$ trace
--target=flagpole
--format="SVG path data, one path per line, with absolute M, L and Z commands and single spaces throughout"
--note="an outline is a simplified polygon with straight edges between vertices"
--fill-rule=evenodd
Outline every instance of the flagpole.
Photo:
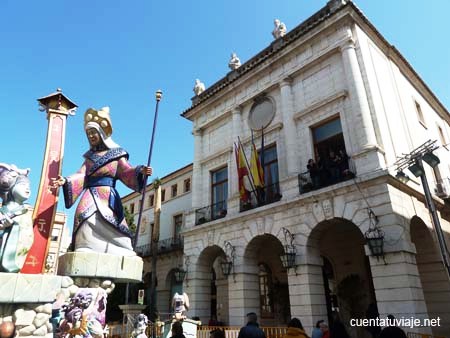
M 156 104 L 153 125 L 150 147 L 148 156 L 147 167 L 150 167 L 154 141 L 158 113 L 159 103 L 162 97 L 162 90 L 157 90 L 155 94 Z M 136 248 L 138 236 L 140 228 L 141 221 L 145 198 L 147 182 L 147 175 L 144 175 L 144 187 L 142 193 L 139 209 L 138 222 L 137 221 L 136 231 L 134 239 L 133 248 L 134 249 Z
M 252 175 L 248 161 L 246 156 L 245 153 L 244 149 L 239 136 L 238 137 L 239 146 L 241 147 L 244 158 L 247 166 L 248 172 L 251 178 L 250 183 L 256 198 L 258 199 L 258 197 L 256 193 L 256 189 L 253 183 L 254 181 L 253 175 Z

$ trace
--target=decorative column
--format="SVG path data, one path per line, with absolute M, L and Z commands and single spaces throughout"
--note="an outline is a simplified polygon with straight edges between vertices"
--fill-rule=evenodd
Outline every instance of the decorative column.
M 392 314 L 396 318 L 411 318 L 420 319 L 423 324 L 423 318 L 428 318 L 428 314 L 418 270 L 416 263 L 415 253 L 404 251 L 392 252 L 384 254 L 384 260 L 370 255 L 370 251 L 367 245 L 365 247 L 366 255 L 369 256 L 374 288 L 376 296 L 378 310 L 381 318 L 386 318 L 388 314 Z M 413 331 L 431 334 L 431 327 L 415 327 Z M 407 327 L 402 329 L 411 330 Z
M 202 129 L 196 129 L 193 131 L 194 139 L 194 159 L 193 164 L 192 201 L 192 208 L 198 208 L 202 207 L 202 200 L 201 198 L 203 189 L 202 184 L 202 175 L 201 160 L 203 156 L 202 145 Z
M 291 86 L 292 79 L 288 77 L 282 80 L 280 84 L 281 100 L 281 110 L 283 125 L 285 148 L 285 154 L 287 170 L 287 177 L 299 174 L 299 157 L 297 151 L 296 144 L 298 139 L 296 133 L 296 125 L 293 119 L 293 98 Z
M 238 182 L 237 167 L 235 154 L 234 147 L 231 156 L 231 162 L 230 160 L 231 165 L 229 174 L 230 178 L 229 183 L 230 188 L 229 193 L 230 191 L 229 197 L 233 197 L 239 193 L 238 188 Z M 232 139 L 233 143 L 238 143 L 238 138 L 241 134 L 242 129 L 242 125 L 241 116 L 242 110 L 240 106 L 236 106 L 232 111 Z
M 297 317 L 302 318 L 302 322 L 306 332 L 311 332 L 316 322 L 319 320 L 327 318 L 326 300 L 324 290 L 322 270 L 321 260 L 319 256 L 316 263 L 311 262 L 303 264 L 297 266 L 295 272 L 290 270 L 288 276 L 290 301 L 291 317 Z
M 341 46 L 342 57 L 349 95 L 349 100 L 351 108 L 351 120 L 353 123 L 352 129 L 356 137 L 353 142 L 356 150 L 356 154 L 351 154 L 357 163 L 356 164 L 358 174 L 368 172 L 381 166 L 380 163 L 384 161 L 381 156 L 378 156 L 378 149 L 375 132 L 367 97 L 361 71 L 359 65 L 355 48 L 354 39 L 350 38 Z M 369 153 L 372 153 L 369 159 Z
M 57 207 L 58 195 L 58 189 L 50 187 L 50 179 L 58 177 L 61 173 L 62 161 L 64 150 L 65 132 L 67 115 L 74 115 L 77 105 L 70 100 L 62 93 L 60 88 L 56 92 L 44 97 L 38 99 L 42 111 L 47 112 L 48 127 L 46 143 L 41 176 L 37 198 L 33 213 L 34 231 L 34 240 L 33 245 L 29 251 L 21 272 L 31 274 L 38 274 L 44 272 L 44 268 L 49 242 L 49 237 L 52 228 Z

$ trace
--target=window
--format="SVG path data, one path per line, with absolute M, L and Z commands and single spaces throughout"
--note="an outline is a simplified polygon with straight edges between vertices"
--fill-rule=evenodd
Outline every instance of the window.
M 278 165 L 277 152 L 276 143 L 265 148 L 264 151 L 263 157 L 262 159 L 261 149 L 259 152 L 260 160 L 263 164 L 264 178 L 264 183 L 267 188 L 274 185 L 278 185 L 279 180 L 278 171 Z
M 447 143 L 443 130 L 441 126 L 437 125 L 439 137 L 442 145 L 445 146 L 447 145 Z
M 328 121 L 318 126 L 312 128 L 315 157 L 315 163 L 319 171 L 316 182 L 313 179 L 314 188 L 317 188 L 333 184 L 353 177 L 351 170 L 348 156 L 347 155 L 340 119 L 339 117 Z
M 183 223 L 183 215 L 181 214 L 179 214 L 174 216 L 173 215 L 174 233 L 174 237 L 178 237 L 178 236 L 181 232 L 182 227 Z
M 130 205 L 130 213 L 133 214 L 134 214 L 135 210 L 135 205 L 136 204 L 132 203 Z
M 153 207 L 154 205 L 154 194 L 153 194 L 149 196 L 149 207 Z
M 211 209 L 212 215 L 212 219 L 216 219 L 225 216 L 227 209 L 228 180 L 227 167 L 225 167 L 218 170 L 211 172 L 212 182 L 212 199 L 211 197 L 212 204 Z
M 177 184 L 173 185 L 171 187 L 171 196 L 172 198 L 177 196 Z
M 417 114 L 418 119 L 421 124 L 426 128 L 426 124 L 422 110 L 420 105 L 415 99 L 414 102 Z
M 261 317 L 273 317 L 273 291 L 272 278 L 272 274 L 269 267 L 264 264 L 259 264 L 259 283 L 260 299 L 260 303 Z
M 191 179 L 189 178 L 187 179 L 185 179 L 184 182 L 184 192 L 189 192 L 191 189 Z
M 51 237 L 51 241 L 55 241 L 54 242 L 58 241 L 60 231 L 58 230 L 60 229 L 55 228 L 53 229 L 52 230 Z
M 161 192 L 161 202 L 164 202 L 165 200 L 165 189 L 162 189 Z

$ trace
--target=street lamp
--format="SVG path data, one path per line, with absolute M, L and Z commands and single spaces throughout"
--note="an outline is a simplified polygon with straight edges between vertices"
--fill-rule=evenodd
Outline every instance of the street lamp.
M 287 228 L 282 227 L 281 229 L 283 232 L 285 239 L 284 251 L 280 256 L 281 261 L 282 265 L 285 269 L 289 269 L 294 267 L 295 266 L 296 256 L 296 248 L 294 244 L 293 244 L 295 237 L 295 235 L 290 232 Z
M 441 255 L 443 263 L 449 277 L 450 279 L 450 266 L 449 253 L 436 209 L 430 190 L 423 165 L 423 161 L 429 164 L 434 169 L 440 162 L 439 158 L 432 152 L 438 148 L 435 144 L 437 142 L 429 140 L 409 153 L 407 154 L 396 162 L 398 171 L 401 172 L 404 168 L 408 168 L 416 177 L 420 177 L 422 185 L 424 190 L 426 205 L 431 215 L 438 241 Z
M 224 276 L 229 276 L 233 268 L 233 274 L 234 272 L 234 264 L 235 252 L 235 248 L 229 241 L 225 241 L 224 244 L 225 259 L 220 263 L 221 265 L 221 269 Z
M 384 233 L 378 226 L 378 219 L 371 209 L 368 209 L 369 219 L 370 224 L 368 229 L 365 233 L 365 238 L 371 252 L 373 256 L 377 257 L 377 259 L 382 256 L 384 256 Z

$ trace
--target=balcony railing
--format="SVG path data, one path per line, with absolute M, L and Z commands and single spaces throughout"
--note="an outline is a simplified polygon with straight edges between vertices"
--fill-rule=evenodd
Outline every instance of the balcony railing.
M 300 194 L 302 194 L 325 187 L 329 186 L 348 180 L 353 179 L 356 175 L 356 170 L 354 169 L 351 161 L 349 160 L 350 168 L 341 171 L 337 170 L 332 173 L 330 170 L 324 169 L 319 173 L 312 178 L 309 171 L 304 172 L 299 174 L 298 177 L 299 190 Z
M 197 209 L 195 212 L 195 224 L 198 225 L 218 219 L 225 217 L 227 213 L 227 205 L 226 201 L 223 201 L 216 203 L 203 208 Z
M 179 250 L 183 250 L 184 246 L 183 238 L 180 234 L 176 236 L 171 238 L 165 239 L 158 241 L 157 246 L 157 254 L 163 254 Z M 152 255 L 152 248 L 151 244 L 147 244 L 140 246 L 136 247 L 136 251 L 137 255 L 143 257 L 147 257 Z
M 255 190 L 250 193 L 250 202 L 244 202 L 240 201 L 240 212 L 249 210 L 265 205 L 273 203 L 279 201 L 282 197 L 280 191 L 279 182 L 266 186 L 263 188 Z

